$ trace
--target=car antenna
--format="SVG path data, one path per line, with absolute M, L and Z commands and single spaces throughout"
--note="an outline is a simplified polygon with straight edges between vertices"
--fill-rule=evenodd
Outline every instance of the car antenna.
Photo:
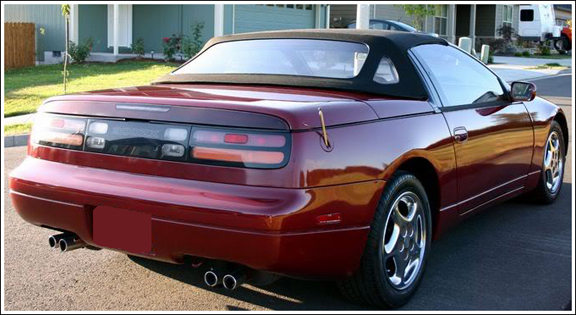
M 322 129 L 324 143 L 327 149 L 328 148 L 330 147 L 327 133 L 326 128 L 324 117 L 323 113 L 321 108 L 318 108 L 318 113 L 320 118 Z

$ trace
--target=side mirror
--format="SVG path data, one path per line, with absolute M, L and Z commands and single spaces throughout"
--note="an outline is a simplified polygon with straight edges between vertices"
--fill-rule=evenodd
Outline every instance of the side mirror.
M 512 83 L 511 88 L 511 93 L 512 101 L 532 101 L 536 97 L 536 93 L 537 89 L 536 85 L 532 83 L 526 82 L 517 81 Z

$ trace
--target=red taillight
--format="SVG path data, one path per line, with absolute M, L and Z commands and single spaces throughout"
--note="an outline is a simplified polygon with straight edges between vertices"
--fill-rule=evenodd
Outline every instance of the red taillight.
M 65 147 L 81 147 L 83 143 L 86 124 L 86 120 L 84 119 L 68 117 L 64 117 L 46 114 L 39 114 L 36 120 L 32 132 L 31 138 L 32 142 L 45 145 L 51 145 Z
M 289 153 L 289 138 L 288 134 L 283 134 L 253 131 L 240 132 L 236 130 L 232 131 L 215 129 L 193 128 L 192 141 L 191 140 L 192 149 L 190 155 L 195 160 L 219 164 L 261 168 L 267 168 L 280 167 L 286 164 Z
M 226 134 L 224 137 L 224 142 L 228 143 L 237 144 L 246 144 L 248 141 L 248 136 L 243 134 Z
M 286 144 L 286 138 L 284 135 L 268 134 L 257 134 L 259 133 L 249 134 L 231 133 L 223 131 L 203 130 L 198 130 L 194 132 L 193 139 L 196 143 L 203 144 L 221 144 L 225 143 L 236 144 L 241 144 L 247 146 L 278 148 L 284 147 Z

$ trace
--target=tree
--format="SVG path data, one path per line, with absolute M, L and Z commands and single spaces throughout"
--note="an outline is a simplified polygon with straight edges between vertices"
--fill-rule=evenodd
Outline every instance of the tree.
M 69 31 L 70 9 L 71 11 L 70 5 L 66 4 L 62 4 L 61 7 L 62 15 L 64 16 L 65 20 L 65 50 L 64 61 L 63 80 L 64 94 L 66 94 L 67 78 L 68 76 L 67 67 L 69 55 Z
M 436 5 L 425 5 L 420 4 L 416 5 L 396 5 L 404 8 L 406 14 L 412 17 L 412 22 L 414 27 L 420 31 L 423 31 L 424 21 L 426 17 L 434 14 Z

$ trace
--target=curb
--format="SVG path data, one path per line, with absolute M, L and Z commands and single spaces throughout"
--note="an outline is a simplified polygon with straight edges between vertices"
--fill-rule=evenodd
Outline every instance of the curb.
M 4 146 L 5 148 L 9 147 L 13 147 L 26 146 L 28 143 L 29 138 L 29 134 L 25 134 L 23 135 L 19 135 L 5 136 L 4 139 Z

